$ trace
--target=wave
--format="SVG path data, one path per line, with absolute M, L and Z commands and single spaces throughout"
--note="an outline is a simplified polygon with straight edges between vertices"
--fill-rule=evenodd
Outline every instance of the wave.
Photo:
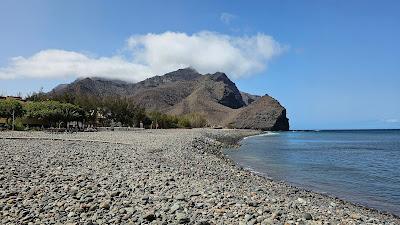
M 278 132 L 266 131 L 268 132 L 264 132 L 258 135 L 255 136 L 266 136 L 279 135 L 279 133 Z
M 279 133 L 277 132 L 268 131 L 264 132 L 260 134 L 251 136 L 247 136 L 242 139 L 245 140 L 249 138 L 256 137 L 270 136 L 275 135 L 279 135 Z

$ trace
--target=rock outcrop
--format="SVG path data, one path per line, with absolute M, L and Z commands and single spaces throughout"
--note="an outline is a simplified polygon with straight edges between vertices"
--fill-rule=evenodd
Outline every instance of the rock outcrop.
M 220 83 L 221 86 L 218 101 L 221 104 L 230 108 L 232 108 L 236 109 L 245 106 L 245 104 L 243 100 L 240 92 L 237 88 L 235 84 L 229 79 L 225 73 L 222 73 L 218 72 L 216 73 L 208 76 L 214 81 Z
M 66 94 L 73 95 L 89 95 L 101 97 L 110 96 L 121 96 L 128 97 L 137 104 L 149 111 L 158 111 L 169 114 L 180 115 L 191 113 L 198 113 L 204 116 L 211 126 L 220 126 L 236 128 L 270 130 L 289 130 L 289 124 L 285 108 L 279 104 L 279 102 L 271 97 L 267 96 L 260 97 L 239 91 L 234 82 L 231 81 L 226 74 L 219 72 L 212 74 L 203 75 L 191 68 L 187 68 L 171 72 L 161 76 L 155 76 L 137 83 L 128 83 L 123 81 L 102 79 L 103 78 L 88 78 L 76 80 L 70 84 L 60 85 L 47 94 L 50 96 L 54 96 Z
M 286 109 L 280 105 L 278 101 L 273 98 L 269 96 L 264 96 L 262 97 L 241 110 L 241 112 L 233 119 L 232 126 L 236 128 L 247 129 L 275 130 L 289 130 L 289 121 L 286 116 Z

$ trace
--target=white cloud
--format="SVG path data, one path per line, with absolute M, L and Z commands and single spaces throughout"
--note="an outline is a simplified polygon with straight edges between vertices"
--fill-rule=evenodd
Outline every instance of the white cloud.
M 270 36 L 263 34 L 239 37 L 205 31 L 189 35 L 185 33 L 173 32 L 167 32 L 159 34 L 151 34 L 131 36 L 127 41 L 126 51 L 132 56 L 128 59 L 122 55 L 116 55 L 109 57 L 94 57 L 78 52 L 53 49 L 43 50 L 29 57 L 18 56 L 11 59 L 9 65 L 0 69 L 0 79 L 39 78 L 85 77 L 92 76 L 126 80 L 136 82 L 155 75 L 160 75 L 181 68 L 190 66 L 202 73 L 213 73 L 217 71 L 225 72 L 233 78 L 239 78 L 257 73 L 265 70 L 269 61 L 274 57 L 282 53 L 286 49 Z
M 234 15 L 229 13 L 223 12 L 222 14 L 221 12 L 220 19 L 221 21 L 226 24 L 229 25 L 234 18 L 235 20 L 236 16 Z
M 138 64 L 131 63 L 119 56 L 107 57 L 93 58 L 81 53 L 70 51 L 51 49 L 47 49 L 39 52 L 30 57 L 26 58 L 20 56 L 12 58 L 9 66 L 5 68 L 0 68 L 0 79 L 33 78 L 48 78 L 73 77 L 87 77 L 92 76 L 113 78 L 126 80 L 137 81 L 145 79 L 150 71 L 148 67 Z
M 398 119 L 386 119 L 382 121 L 385 121 L 383 122 L 390 123 L 400 123 L 400 120 Z

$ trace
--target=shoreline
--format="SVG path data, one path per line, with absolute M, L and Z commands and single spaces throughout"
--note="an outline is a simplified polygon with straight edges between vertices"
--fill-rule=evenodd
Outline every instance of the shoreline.
M 65 134 L 51 134 L 40 132 L 8 132 L 0 133 L 0 142 L 3 150 L 0 154 L 1 167 L 0 206 L 3 210 L 2 224 L 23 220 L 34 224 L 54 220 L 64 223 L 77 224 L 90 221 L 94 224 L 108 223 L 113 224 L 137 224 L 141 223 L 162 224 L 176 223 L 187 224 L 219 224 L 223 222 L 230 224 L 362 224 L 400 224 L 400 220 L 398 216 L 362 206 L 331 196 L 299 188 L 281 181 L 276 181 L 244 169 L 226 156 L 223 151 L 228 145 L 237 144 L 244 138 L 255 134 L 260 131 L 235 130 L 191 129 L 193 130 L 153 130 L 129 132 L 108 132 Z M 10 213 L 16 210 L 21 211 L 18 205 L 7 204 L 18 199 L 25 199 L 33 202 L 26 207 L 27 212 L 23 217 Z M 61 190 L 50 180 L 62 180 L 63 205 L 54 190 Z M 83 207 L 75 197 L 90 195 L 89 208 Z M 26 189 L 37 189 L 36 185 L 46 190 L 37 190 L 40 197 L 32 197 Z M 52 209 L 36 210 L 43 203 L 51 205 Z M 17 137 L 28 138 L 47 138 L 46 140 L 30 139 L 15 139 Z M 85 142 L 80 140 L 101 140 L 102 142 Z M 50 140 L 57 137 L 58 141 Z
M 327 193 L 323 193 L 294 184 L 292 184 L 284 180 L 282 180 L 276 179 L 272 177 L 268 177 L 262 174 L 261 172 L 253 171 L 240 165 L 233 160 L 228 155 L 224 154 L 224 157 L 226 157 L 228 161 L 233 163 L 234 165 L 240 169 L 248 172 L 267 180 L 268 181 L 275 182 L 286 185 L 290 188 L 298 189 L 301 190 L 315 194 L 321 195 L 325 197 L 341 201 L 344 203 L 348 203 L 352 204 L 356 207 L 365 208 L 363 209 L 374 211 L 377 213 L 395 217 L 395 218 L 400 219 L 400 216 L 388 211 L 381 210 L 361 204 L 335 196 L 335 195 Z M 255 137 L 263 134 L 254 134 L 256 135 L 245 136 L 235 144 L 237 145 L 232 147 L 234 148 L 228 146 L 225 150 L 228 150 L 229 148 L 233 151 L 241 151 L 237 149 L 241 146 L 240 142 L 248 138 Z M 290 131 L 281 131 L 284 132 L 292 132 Z

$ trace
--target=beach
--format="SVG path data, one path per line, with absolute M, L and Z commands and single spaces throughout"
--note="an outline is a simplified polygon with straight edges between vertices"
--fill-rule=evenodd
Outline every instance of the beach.
M 332 197 L 296 188 L 284 183 L 267 179 L 237 166 L 222 153 L 222 149 L 236 144 L 241 138 L 260 133 L 252 130 L 175 129 L 169 130 L 112 131 L 87 133 L 55 134 L 43 132 L 0 132 L 0 224 L 200 224 L 204 225 L 209 224 L 400 224 L 400 219 L 393 215 L 383 213 Z

